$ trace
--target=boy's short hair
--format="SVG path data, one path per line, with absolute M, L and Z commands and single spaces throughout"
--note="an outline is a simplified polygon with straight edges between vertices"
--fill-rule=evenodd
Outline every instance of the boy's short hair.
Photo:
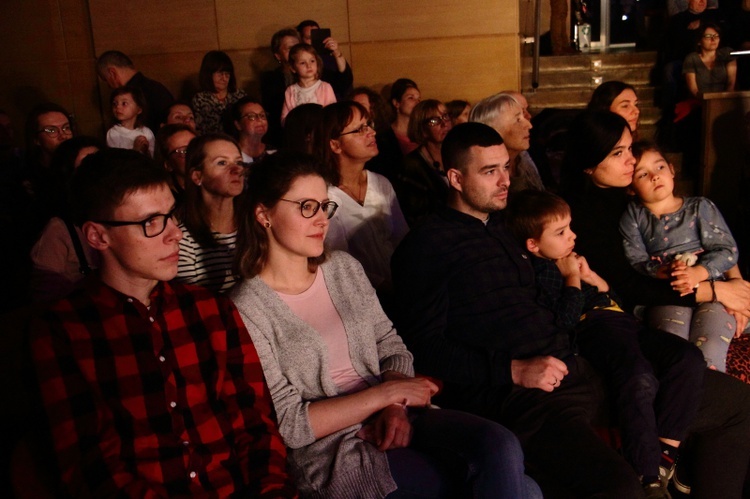
M 116 148 L 101 150 L 86 157 L 74 174 L 71 183 L 71 210 L 75 224 L 79 226 L 88 221 L 110 220 L 116 208 L 122 203 L 125 196 L 137 190 L 155 187 L 161 185 L 169 186 L 169 175 L 166 169 L 160 166 L 144 155 L 133 150 Z
M 521 244 L 525 246 L 525 242 L 529 239 L 540 239 L 547 224 L 571 214 L 570 207 L 561 197 L 546 191 L 524 190 L 513 194 L 505 211 L 506 226 Z

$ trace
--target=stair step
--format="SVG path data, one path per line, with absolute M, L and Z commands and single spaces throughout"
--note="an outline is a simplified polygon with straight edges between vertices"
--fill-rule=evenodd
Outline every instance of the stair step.
M 567 56 L 554 56 L 540 57 L 540 71 L 563 71 L 591 69 L 593 60 L 600 60 L 603 68 L 628 67 L 643 66 L 652 67 L 656 63 L 657 57 L 656 52 L 627 52 L 595 53 L 579 54 Z M 522 73 L 531 72 L 533 64 L 533 57 L 522 57 Z
M 539 79 L 539 88 L 548 88 L 553 89 L 574 87 L 575 88 L 581 88 L 592 87 L 593 78 L 598 77 L 603 81 L 619 80 L 627 82 L 635 86 L 645 86 L 649 84 L 650 78 L 651 67 L 625 67 L 614 70 L 606 70 L 595 72 L 589 70 L 544 72 L 540 72 Z M 531 73 L 524 73 L 522 76 L 522 88 L 527 89 L 532 88 L 532 77 Z

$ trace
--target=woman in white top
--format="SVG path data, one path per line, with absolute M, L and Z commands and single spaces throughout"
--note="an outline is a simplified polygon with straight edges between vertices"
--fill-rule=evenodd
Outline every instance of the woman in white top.
M 365 170 L 365 163 L 378 154 L 373 125 L 365 108 L 358 103 L 349 101 L 333 104 L 324 108 L 321 132 L 317 140 L 318 152 L 329 172 L 329 197 L 339 205 L 336 219 L 332 219 L 326 242 L 326 248 L 347 251 L 360 262 L 373 286 L 381 292 L 391 287 L 390 258 L 396 247 L 408 231 L 408 227 L 390 182 L 384 176 Z
M 179 282 L 201 285 L 215 291 L 228 291 L 236 281 L 236 276 L 232 270 L 235 248 L 239 212 L 236 208 L 239 202 L 238 198 L 244 189 L 245 168 L 237 141 L 224 134 L 210 133 L 194 139 L 188 145 L 186 157 L 187 180 L 185 186 L 185 201 L 181 210 L 179 226 L 184 235 L 180 243 L 178 273 L 175 280 Z

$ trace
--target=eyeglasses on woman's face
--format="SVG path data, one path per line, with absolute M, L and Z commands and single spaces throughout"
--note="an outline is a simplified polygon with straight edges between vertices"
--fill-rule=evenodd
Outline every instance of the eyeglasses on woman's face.
M 374 121 L 368 121 L 356 129 L 348 132 L 342 133 L 338 136 L 340 137 L 351 134 L 355 134 L 364 135 L 370 131 L 370 130 L 374 130 Z
M 70 124 L 66 123 L 60 127 L 54 126 L 47 126 L 37 131 L 37 133 L 43 133 L 47 134 L 51 138 L 55 138 L 62 134 L 63 135 L 72 135 L 72 129 Z
M 450 116 L 446 113 L 442 115 L 434 117 L 426 118 L 423 122 L 430 127 L 436 127 L 440 125 L 445 125 L 450 123 Z
M 267 114 L 265 113 L 255 113 L 251 112 L 245 114 L 241 116 L 241 119 L 246 119 L 250 122 L 253 122 L 259 120 L 267 120 Z
M 322 208 L 328 220 L 333 217 L 338 207 L 337 203 L 333 201 L 325 201 L 321 202 L 313 199 L 307 199 L 300 201 L 295 201 L 281 198 L 280 201 L 283 201 L 300 205 L 299 206 L 301 215 L 305 218 L 311 218 Z
M 712 34 L 708 33 L 702 35 L 703 39 L 712 40 L 719 39 L 720 37 L 721 36 L 717 33 Z

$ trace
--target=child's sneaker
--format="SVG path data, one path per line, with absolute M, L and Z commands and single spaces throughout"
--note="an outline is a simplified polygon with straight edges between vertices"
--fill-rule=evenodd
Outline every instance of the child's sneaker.
M 674 473 L 672 477 L 672 482 L 675 488 L 680 492 L 688 496 L 691 492 L 691 485 L 689 484 L 688 477 L 685 476 L 685 471 L 684 466 L 680 466 L 675 468 Z
M 645 484 L 643 487 L 645 496 L 646 499 L 671 499 L 671 496 L 666 487 L 666 484 L 660 481 L 656 481 L 649 484 Z

